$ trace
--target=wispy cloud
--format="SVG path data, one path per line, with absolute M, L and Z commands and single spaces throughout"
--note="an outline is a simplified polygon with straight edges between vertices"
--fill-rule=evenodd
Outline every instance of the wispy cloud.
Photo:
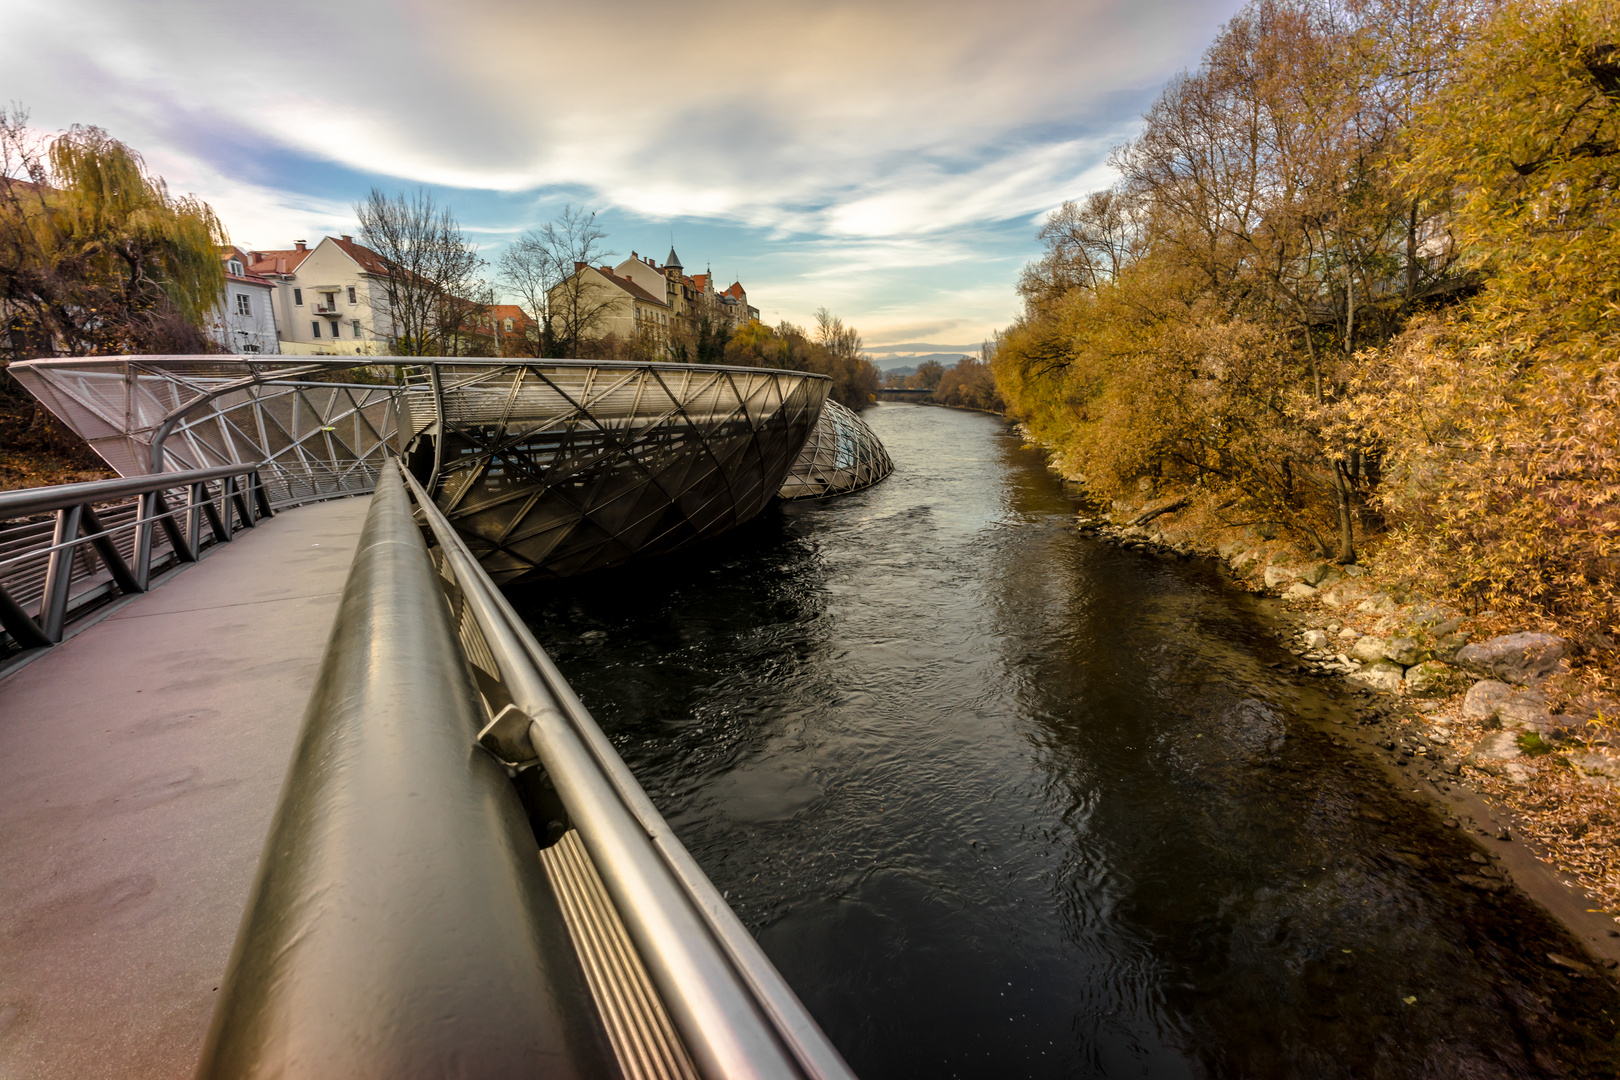
M 250 4 L 104 0 L 15 0 L 0 50 L 0 97 L 28 104 L 45 127 L 94 122 L 140 148 L 173 185 L 213 201 L 236 233 L 262 245 L 344 228 L 368 184 L 437 187 L 482 241 L 495 247 L 566 199 L 598 207 L 642 236 L 671 228 L 709 244 L 708 256 L 748 267 L 751 291 L 803 319 L 813 294 L 873 328 L 974 323 L 973 338 L 1014 311 L 1010 283 L 1030 248 L 1030 222 L 1056 203 L 1107 182 L 1103 162 L 1163 80 L 1188 63 L 1238 0 L 1009 0 L 1002 2 L 785 3 L 676 11 L 648 0 L 589 5 L 507 0 Z

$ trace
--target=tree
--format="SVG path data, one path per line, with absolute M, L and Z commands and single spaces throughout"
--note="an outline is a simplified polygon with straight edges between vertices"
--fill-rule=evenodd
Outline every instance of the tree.
M 75 126 L 56 138 L 40 138 L 28 128 L 26 111 L 0 109 L 0 306 L 6 320 L 3 348 L 9 356 L 127 352 L 206 352 L 210 347 L 202 329 L 207 312 L 219 302 L 225 279 L 218 249 L 227 239 L 210 206 L 194 197 L 171 195 L 161 177 L 150 176 L 140 155 L 99 128 Z
M 1620 329 L 1615 304 L 1620 262 L 1620 12 L 1603 0 L 1518 1 L 1484 25 L 1447 86 L 1414 114 L 1410 158 L 1399 171 L 1411 198 L 1440 188 L 1451 193 L 1458 258 L 1480 285 L 1469 302 L 1419 320 L 1378 356 L 1354 401 L 1354 420 L 1378 432 L 1390 451 L 1382 506 L 1397 522 L 1394 551 L 1406 566 L 1435 586 L 1492 608 L 1552 617 L 1608 650 L 1620 628 Z
M 401 192 L 392 198 L 373 186 L 366 200 L 355 205 L 361 242 L 381 259 L 391 349 L 400 356 L 456 355 L 463 334 L 476 322 L 480 308 L 476 298 L 483 291 L 477 275 L 485 264 L 461 232 L 448 206 L 439 208 L 425 188 L 408 197 Z
M 558 218 L 522 234 L 498 259 L 498 281 L 541 330 L 532 343 L 536 356 L 577 357 L 586 341 L 596 336 L 614 304 L 614 292 L 583 270 L 606 263 L 616 254 L 601 247 L 608 234 L 596 222 L 596 213 L 567 205 Z
M 941 383 L 944 377 L 946 368 L 937 360 L 929 359 L 918 365 L 917 370 L 907 381 L 908 385 L 917 388 L 932 390 L 936 389 Z

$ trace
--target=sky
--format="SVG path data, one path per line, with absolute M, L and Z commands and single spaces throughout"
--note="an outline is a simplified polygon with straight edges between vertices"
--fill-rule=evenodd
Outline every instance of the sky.
M 1140 115 L 1167 80 L 1196 61 L 1238 0 L 1032 0 L 758 4 L 472 0 L 239 3 L 234 0 L 0 0 L 0 101 L 21 104 L 44 132 L 93 123 L 137 149 L 174 190 L 206 198 L 242 248 L 275 248 L 356 230 L 353 206 L 373 185 L 391 192 L 429 188 L 491 263 L 507 242 L 572 205 L 597 211 L 612 252 L 664 258 L 673 244 L 689 274 L 709 269 L 725 284 L 740 279 L 765 320 L 808 324 L 823 305 L 859 329 L 879 366 L 901 365 L 922 354 L 968 352 L 1018 314 L 1017 271 L 1037 253 L 1040 219 L 1058 204 L 1109 184 L 1108 152 L 1136 132 Z

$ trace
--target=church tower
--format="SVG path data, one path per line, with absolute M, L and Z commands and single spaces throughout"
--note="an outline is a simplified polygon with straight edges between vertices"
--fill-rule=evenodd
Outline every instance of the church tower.
M 684 293 L 682 286 L 683 267 L 672 245 L 663 270 L 666 280 L 666 299 L 673 314 L 680 317 L 685 314 Z

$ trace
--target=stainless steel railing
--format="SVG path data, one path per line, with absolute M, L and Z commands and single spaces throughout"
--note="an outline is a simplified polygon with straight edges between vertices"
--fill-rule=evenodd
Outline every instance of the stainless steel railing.
M 257 462 L 172 473 L 0 492 L 0 657 L 0 662 L 14 652 L 47 647 L 61 641 L 68 623 L 113 596 L 145 592 L 162 571 L 196 560 L 207 546 L 230 541 L 235 533 L 272 514 L 270 499 L 257 474 Z
M 699 1073 L 705 1077 L 781 1077 L 853 1080 L 848 1067 L 723 898 L 684 848 L 545 652 L 414 477 L 399 468 L 421 519 L 437 544 L 432 553 L 447 590 L 464 651 L 490 718 L 480 735 L 480 742 L 513 767 L 540 763 L 557 792 L 610 899 Z

